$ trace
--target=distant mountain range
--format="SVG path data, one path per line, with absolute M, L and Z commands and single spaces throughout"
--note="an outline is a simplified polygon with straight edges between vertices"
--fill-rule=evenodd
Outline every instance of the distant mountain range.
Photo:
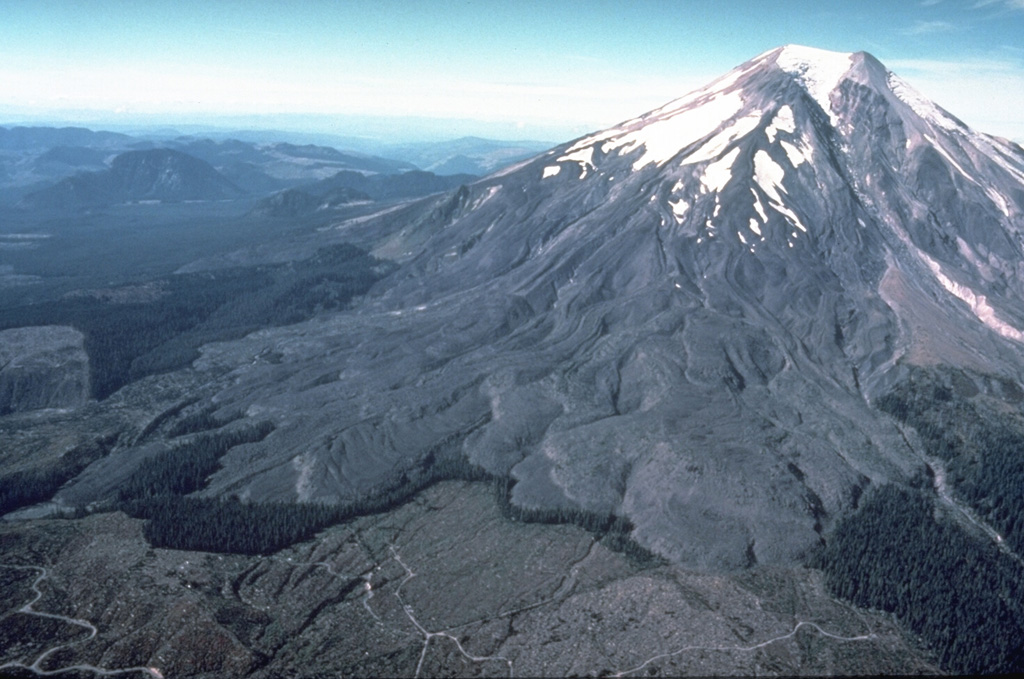
M 534 156 L 550 147 L 551 143 L 539 141 L 502 141 L 470 137 L 441 142 L 428 142 L 385 146 L 378 151 L 392 157 L 407 159 L 421 169 L 440 175 L 462 174 L 481 175 L 489 174 L 515 162 Z
M 13 151 L 45 150 L 60 146 L 73 146 L 95 148 L 122 148 L 136 142 L 135 138 L 121 133 L 98 131 L 77 127 L 54 128 L 50 127 L 18 127 L 6 128 L 0 127 L 0 150 Z
M 368 174 L 394 174 L 417 169 L 415 165 L 408 162 L 377 157 L 364 154 L 343 152 L 330 147 L 311 145 L 298 145 L 282 142 L 260 145 L 234 140 L 217 142 L 207 139 L 194 139 L 182 138 L 167 142 L 167 146 L 205 160 L 231 180 L 250 187 L 251 192 L 256 193 L 326 178 L 340 171 L 349 171 Z
M 142 188 L 146 177 L 126 178 L 124 166 L 110 174 L 94 174 L 113 169 L 112 161 L 122 153 L 169 149 L 203 161 L 229 183 L 253 198 L 322 181 L 329 183 L 303 190 L 321 197 L 335 188 L 349 188 L 379 200 L 413 197 L 458 186 L 472 176 L 484 174 L 538 152 L 544 146 L 536 142 L 508 142 L 471 138 L 443 142 L 387 147 L 390 158 L 358 151 L 343 151 L 323 145 L 183 137 L 160 139 L 75 128 L 18 127 L 0 130 L 0 202 L 20 202 L 25 207 L 75 208 L 138 200 L 157 200 L 143 196 L 163 196 L 162 200 L 197 200 L 199 195 L 227 197 L 221 180 L 205 192 L 196 185 L 189 189 L 183 188 L 194 179 L 197 183 L 208 169 L 186 168 L 180 158 L 178 171 L 198 174 L 192 180 L 183 175 L 179 179 L 180 191 L 170 190 L 170 186 Z M 129 191 L 117 185 L 125 180 L 133 184 Z
M 108 170 L 79 173 L 52 186 L 29 194 L 22 202 L 24 206 L 39 209 L 72 209 L 129 202 L 150 201 L 178 202 L 192 200 L 227 200 L 241 197 L 246 193 L 218 172 L 208 163 L 192 156 L 172 149 L 152 149 L 140 151 L 132 151 L 117 155 Z
M 386 201 L 412 198 L 447 191 L 477 179 L 474 175 L 461 174 L 451 175 L 437 175 L 431 172 L 414 170 L 397 174 L 364 174 L 352 171 L 341 171 L 325 179 L 315 183 L 277 193 L 261 200 L 254 209 L 255 213 L 268 216 L 296 218 L 339 206 L 361 201 Z
M 253 209 L 253 214 L 269 217 L 293 219 L 305 217 L 320 211 L 357 202 L 369 202 L 373 199 L 367 194 L 357 190 L 343 187 L 329 192 L 315 195 L 301 189 L 286 189 L 260 200 Z

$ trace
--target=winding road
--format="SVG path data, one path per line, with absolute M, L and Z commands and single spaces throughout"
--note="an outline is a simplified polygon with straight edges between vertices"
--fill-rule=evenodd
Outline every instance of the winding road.
M 9 615 L 22 614 L 60 621 L 87 631 L 89 633 L 84 638 L 54 645 L 47 649 L 30 664 L 14 661 L 0 665 L 0 672 L 6 669 L 17 668 L 30 671 L 40 676 L 51 676 L 73 671 L 90 672 L 99 676 L 112 676 L 124 674 L 142 673 L 157 679 L 163 679 L 163 675 L 158 668 L 141 666 L 116 669 L 103 668 L 89 664 L 76 664 L 53 669 L 44 669 L 43 664 L 47 658 L 60 650 L 81 644 L 95 638 L 99 632 L 97 627 L 87 620 L 74 618 L 62 615 L 35 610 L 34 606 L 44 595 L 39 585 L 50 576 L 46 567 L 6 564 L 0 564 L 0 568 L 16 570 L 30 570 L 38 573 L 31 586 L 34 595 L 31 600 Z
M 653 655 L 634 667 L 613 673 L 611 677 L 626 677 L 644 669 L 653 663 L 692 651 L 751 652 L 792 638 L 803 628 L 812 629 L 822 636 L 843 643 L 870 641 L 877 637 L 874 633 L 852 636 L 843 636 L 829 632 L 816 623 L 807 621 L 797 621 L 791 631 L 749 646 L 736 645 L 732 646 L 687 646 L 668 652 Z M 476 663 L 492 661 L 505 663 L 508 667 L 509 677 L 514 677 L 514 665 L 512 660 L 501 655 L 485 656 L 476 656 L 468 652 L 456 637 L 444 630 L 436 632 L 428 631 L 416 618 L 414 608 L 404 601 L 401 594 L 402 586 L 418 575 L 402 558 L 393 543 L 389 548 L 393 560 L 403 568 L 405 576 L 394 593 L 407 617 L 423 637 L 423 644 L 414 677 L 420 678 L 431 640 L 438 638 L 450 639 L 466 659 Z M 553 603 L 570 594 L 574 588 L 579 566 L 591 555 L 593 544 L 585 557 L 576 561 L 554 597 L 525 607 L 520 610 L 526 610 Z M 494 617 L 505 617 L 522 611 L 518 610 L 504 613 Z
M 869 641 L 877 636 L 873 633 L 851 637 L 845 637 L 828 632 L 815 623 L 804 621 L 799 621 L 790 632 L 750 646 L 686 646 L 671 652 L 652 656 L 636 667 L 614 673 L 611 677 L 625 677 L 642 670 L 653 662 L 670 658 L 691 651 L 751 652 L 778 642 L 793 638 L 802 627 L 810 627 L 823 636 L 843 642 Z
M 513 662 L 509 659 L 502 656 L 474 656 L 465 650 L 458 638 L 444 631 L 436 632 L 431 632 L 424 628 L 415 616 L 412 607 L 403 601 L 401 594 L 401 589 L 407 582 L 417 575 L 402 559 L 393 544 L 389 546 L 392 557 L 405 571 L 406 575 L 394 593 L 410 621 L 424 637 L 424 641 L 414 677 L 418 679 L 421 674 L 423 665 L 431 640 L 435 638 L 446 638 L 452 641 L 464 657 L 473 662 L 501 661 L 508 665 L 509 677 L 513 677 Z

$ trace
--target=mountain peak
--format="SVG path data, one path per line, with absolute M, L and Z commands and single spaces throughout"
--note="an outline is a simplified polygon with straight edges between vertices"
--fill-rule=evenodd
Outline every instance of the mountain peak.
M 780 59 L 804 62 L 812 65 L 843 60 L 850 60 L 856 53 L 842 52 L 795 44 L 788 44 L 773 49 L 761 55 L 758 59 L 762 58 L 768 55 L 775 55 Z
M 855 53 L 837 52 L 796 45 L 786 45 L 775 52 L 775 62 L 784 71 L 796 77 L 806 84 L 821 87 L 834 88 L 854 64 Z
M 795 45 L 786 45 L 766 52 L 748 61 L 707 85 L 646 114 L 576 141 L 559 160 L 566 159 L 580 162 L 583 168 L 594 166 L 595 149 L 602 155 L 614 152 L 622 156 L 642 148 L 642 153 L 634 159 L 632 169 L 636 170 L 651 164 L 662 165 L 690 146 L 695 147 L 687 160 L 691 163 L 712 160 L 741 137 L 751 133 L 762 125 L 762 115 L 787 103 L 780 88 L 794 82 L 826 113 L 835 128 L 840 118 L 831 101 L 831 95 L 845 77 L 859 77 L 866 53 L 842 53 Z M 787 109 L 786 115 L 792 115 L 792 109 Z
M 775 63 L 780 69 L 794 77 L 829 116 L 834 124 L 837 118 L 830 101 L 830 94 L 854 65 L 856 55 L 852 53 L 835 52 L 798 45 L 787 45 L 767 53 L 775 58 Z

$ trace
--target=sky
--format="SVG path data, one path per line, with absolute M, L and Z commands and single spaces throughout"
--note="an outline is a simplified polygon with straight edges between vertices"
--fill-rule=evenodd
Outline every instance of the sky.
M 308 0 L 300 3 L 259 0 L 0 0 L 0 124 L 43 122 L 121 128 L 137 125 L 215 125 L 299 129 L 340 134 L 440 139 L 471 135 L 508 139 L 567 140 L 632 117 L 681 96 L 766 50 L 793 43 L 840 51 L 869 51 L 921 92 L 978 130 L 1024 141 L 1024 0 L 785 0 L 760 0 L 478 1 Z

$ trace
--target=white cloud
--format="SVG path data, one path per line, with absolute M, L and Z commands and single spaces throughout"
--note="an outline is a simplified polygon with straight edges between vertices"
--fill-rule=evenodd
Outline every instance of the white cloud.
M 706 83 L 710 78 L 699 76 L 675 79 L 657 77 L 578 79 L 565 85 L 540 82 L 506 82 L 438 77 L 413 80 L 391 77 L 362 76 L 314 69 L 301 75 L 219 68 L 191 69 L 170 67 L 111 70 L 92 68 L 35 68 L 0 64 L 0 104 L 20 103 L 23 108 L 39 110 L 69 110 L 121 111 L 134 114 L 191 113 L 211 115 L 300 113 L 473 119 L 482 121 L 555 125 L 573 124 L 585 131 L 606 127 L 656 107 Z
M 1024 0 L 979 0 L 972 6 L 976 9 L 996 5 L 1002 6 L 1011 10 L 1024 10 Z
M 919 35 L 939 33 L 952 31 L 956 28 L 952 23 L 944 21 L 926 21 L 920 20 L 901 32 L 907 35 Z

